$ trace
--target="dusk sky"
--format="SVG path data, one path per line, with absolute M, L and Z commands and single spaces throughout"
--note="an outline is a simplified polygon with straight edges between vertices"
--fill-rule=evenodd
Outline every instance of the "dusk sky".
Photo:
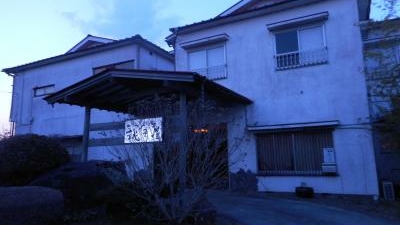
M 217 15 L 239 0 L 41 0 L 37 1 L 29 0 L 0 0 L 0 28 L 2 32 L 0 39 L 0 69 L 11 67 L 65 53 L 88 34 L 116 39 L 121 39 L 138 34 L 162 47 L 167 48 L 164 39 L 169 33 L 169 28 L 209 19 Z M 9 113 L 11 102 L 12 78 L 0 72 L 0 133 L 9 127 Z M 375 19 L 381 19 L 384 14 L 376 6 L 372 14 Z M 378 2 L 383 0 L 372 0 Z

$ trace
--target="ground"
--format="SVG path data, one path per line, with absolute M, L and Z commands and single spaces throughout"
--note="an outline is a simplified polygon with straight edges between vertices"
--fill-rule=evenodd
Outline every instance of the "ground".
M 293 224 L 300 225 L 311 225 L 315 224 L 334 225 L 362 224 L 365 225 L 385 225 L 400 224 L 400 203 L 383 203 L 375 202 L 371 199 L 361 198 L 333 196 L 317 196 L 316 198 L 308 200 L 295 198 L 294 194 L 283 194 L 261 193 L 250 195 L 242 195 L 219 192 L 210 192 L 208 196 L 210 200 L 221 214 L 234 219 L 240 224 L 245 225 L 289 225 Z
M 224 191 L 210 191 L 207 197 L 216 207 L 218 214 L 215 225 L 312 225 L 316 224 L 331 225 L 345 225 L 352 224 L 375 225 L 385 225 L 400 224 L 400 202 L 393 202 L 375 201 L 370 197 L 328 195 L 316 195 L 313 199 L 297 198 L 294 193 L 271 193 L 237 194 Z M 65 225 L 122 225 L 135 224 L 139 225 L 150 224 L 147 222 L 142 222 L 126 220 L 120 218 L 118 221 L 108 219 L 104 213 L 100 213 L 105 209 L 101 209 L 96 213 L 90 210 L 82 211 L 75 215 L 68 215 L 76 220 L 74 221 L 65 221 Z

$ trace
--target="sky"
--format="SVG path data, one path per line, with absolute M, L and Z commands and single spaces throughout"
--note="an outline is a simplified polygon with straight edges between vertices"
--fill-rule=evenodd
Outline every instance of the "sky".
M 1 32 L 0 39 L 0 69 L 11 67 L 65 53 L 88 34 L 115 39 L 126 38 L 138 34 L 164 48 L 168 48 L 164 40 L 169 34 L 169 28 L 209 19 L 217 15 L 237 2 L 239 0 L 35 0 L 0 0 L 0 28 Z M 0 133 L 9 128 L 9 114 L 11 102 L 12 78 L 0 72 Z M 379 19 L 384 15 L 384 7 L 375 6 L 373 12 L 372 17 Z M 372 0 L 379 5 L 382 0 Z

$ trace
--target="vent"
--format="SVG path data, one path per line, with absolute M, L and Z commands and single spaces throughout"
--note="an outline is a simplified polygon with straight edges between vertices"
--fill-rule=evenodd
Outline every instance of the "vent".
M 394 191 L 393 182 L 383 181 L 385 182 L 382 182 L 383 191 L 384 197 L 385 200 L 389 201 L 393 201 L 395 200 L 395 196 Z

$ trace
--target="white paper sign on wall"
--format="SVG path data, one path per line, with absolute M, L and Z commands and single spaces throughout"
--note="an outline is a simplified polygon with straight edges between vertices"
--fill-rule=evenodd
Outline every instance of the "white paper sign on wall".
M 140 119 L 130 120 L 125 122 L 125 132 L 124 143 L 139 143 L 158 142 L 162 142 L 162 117 L 158 117 L 156 118 L 152 118 Z
M 336 163 L 335 160 L 335 153 L 334 148 L 323 148 L 323 152 L 324 162 L 325 164 L 329 163 L 327 164 L 332 164 Z

